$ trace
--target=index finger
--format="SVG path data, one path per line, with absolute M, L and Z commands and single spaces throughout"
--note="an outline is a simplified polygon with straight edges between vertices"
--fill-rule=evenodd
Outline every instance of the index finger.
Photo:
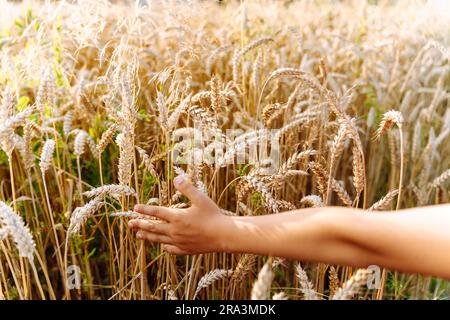
M 176 214 L 173 209 L 157 206 L 151 206 L 139 204 L 135 205 L 134 210 L 135 211 L 142 214 L 155 217 L 164 220 L 168 222 L 172 221 L 173 218 Z

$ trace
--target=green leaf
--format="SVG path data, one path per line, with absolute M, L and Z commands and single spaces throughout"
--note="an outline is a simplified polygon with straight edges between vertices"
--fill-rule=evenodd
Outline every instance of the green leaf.
M 138 110 L 138 114 L 144 121 L 148 122 L 150 121 L 150 117 L 149 116 L 144 109 L 140 109 Z
M 65 86 L 65 82 L 64 79 L 63 74 L 60 68 L 56 68 L 57 84 L 58 87 L 63 87 Z M 62 58 L 59 58 L 61 57 L 57 55 L 56 61 L 57 59 L 59 65 L 60 63 L 61 65 Z
M 27 96 L 21 96 L 19 99 L 17 107 L 18 111 L 24 111 L 27 107 L 30 100 Z
M 250 168 L 251 164 L 247 164 L 238 168 L 237 169 L 237 175 L 239 176 L 243 176 L 247 175 L 247 174 L 249 170 L 248 169 Z
M 262 197 L 261 193 L 257 192 L 256 192 L 252 194 L 250 198 L 250 201 L 253 207 L 258 207 L 263 204 Z
M 48 104 L 47 102 L 45 106 L 44 114 L 46 117 L 50 117 L 52 115 L 52 111 L 49 105 Z
M 33 12 L 31 8 L 28 8 L 26 13 L 27 19 L 28 21 L 32 21 L 34 17 L 33 14 Z
M 85 258 L 87 260 L 92 256 L 93 256 L 96 251 L 96 248 L 93 248 L 87 255 Z
M 2 151 L 0 151 L 0 165 L 3 166 L 7 166 L 8 164 L 8 157 L 6 153 Z
M 25 26 L 18 20 L 17 20 L 13 23 L 16 23 L 14 24 L 20 28 L 23 28 Z
M 95 136 L 95 130 L 93 128 L 89 128 L 89 134 L 93 139 Z

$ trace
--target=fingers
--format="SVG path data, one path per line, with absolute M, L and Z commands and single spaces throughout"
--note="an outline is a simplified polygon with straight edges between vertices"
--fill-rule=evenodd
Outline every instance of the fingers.
M 174 245 L 167 244 L 163 244 L 162 247 L 163 250 L 171 254 L 180 255 L 188 255 L 189 253 L 187 251 L 183 250 L 178 247 Z
M 156 206 L 151 206 L 139 204 L 134 206 L 134 211 L 135 211 L 142 214 L 151 216 L 167 221 L 172 221 L 173 217 L 177 214 L 174 212 L 175 211 L 168 208 Z
M 167 252 L 171 254 L 181 255 L 185 255 L 189 254 L 188 251 L 181 249 L 175 245 L 174 245 L 172 240 L 170 237 L 163 234 L 160 234 L 152 232 L 144 231 L 144 229 L 142 229 L 136 233 L 136 237 L 140 240 L 143 240 L 151 242 L 162 243 L 162 249 Z
M 171 238 L 165 235 L 158 234 L 144 231 L 143 232 L 142 230 L 137 232 L 136 237 L 140 240 L 145 240 L 151 242 L 164 243 L 171 244 L 172 242 Z
M 130 228 L 134 229 L 138 229 L 149 232 L 156 233 L 164 235 L 168 235 L 169 233 L 169 225 L 166 223 L 161 223 L 143 220 L 144 219 L 137 219 L 133 220 L 130 220 L 128 224 Z
M 174 185 L 178 191 L 179 191 L 191 200 L 193 204 L 200 205 L 207 205 L 211 204 L 212 200 L 206 195 L 196 188 L 190 183 L 188 182 L 184 176 L 180 175 L 181 176 L 177 176 L 174 180 Z

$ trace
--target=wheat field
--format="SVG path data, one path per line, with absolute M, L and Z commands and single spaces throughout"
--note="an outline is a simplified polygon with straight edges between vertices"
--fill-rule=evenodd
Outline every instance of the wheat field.
M 217 203 L 226 215 L 252 215 L 275 214 L 288 210 L 329 205 L 356 207 L 373 211 L 414 207 L 449 202 L 450 152 L 450 7 L 446 1 L 249 1 L 149 1 L 148 6 L 88 0 L 9 3 L 2 0 L 0 18 L 0 299 L 319 299 L 450 299 L 450 287 L 447 280 L 381 269 L 381 285 L 372 289 L 364 285 L 372 270 L 251 255 L 215 253 L 192 256 L 177 256 L 161 251 L 160 245 L 139 242 L 126 225 L 136 203 L 184 208 L 190 203 L 173 188 L 172 179 L 183 174 Z

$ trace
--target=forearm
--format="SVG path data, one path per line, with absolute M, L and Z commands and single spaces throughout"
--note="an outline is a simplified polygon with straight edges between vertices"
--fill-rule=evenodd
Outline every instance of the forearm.
M 450 268 L 449 239 L 450 222 L 443 213 L 448 206 L 444 206 L 434 210 L 442 211 L 435 216 L 422 213 L 420 209 L 405 210 L 401 213 L 369 213 L 358 210 L 345 208 L 325 208 L 301 210 L 283 214 L 254 217 L 233 217 L 223 231 L 225 241 L 223 249 L 229 252 L 246 252 L 294 259 L 363 267 L 374 264 L 402 271 L 426 273 L 450 278 Z M 436 224 L 441 228 L 436 230 Z
M 224 231 L 225 246 L 224 250 L 230 252 L 244 252 L 302 260 L 317 261 L 340 264 L 364 265 L 368 260 L 366 255 L 361 255 L 357 247 L 349 243 L 349 234 L 345 232 L 345 227 L 357 218 L 355 210 L 329 209 L 309 209 L 280 214 L 250 217 L 233 217 L 230 224 Z

